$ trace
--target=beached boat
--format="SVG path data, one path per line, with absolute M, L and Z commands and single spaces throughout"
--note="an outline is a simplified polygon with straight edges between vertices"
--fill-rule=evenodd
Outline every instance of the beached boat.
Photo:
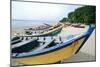
M 85 28 L 85 25 L 81 24 L 73 24 L 70 26 L 77 28 Z
M 83 33 L 77 34 L 75 36 L 74 32 L 73 35 L 65 36 L 67 37 L 63 38 L 61 36 L 57 38 L 51 37 L 49 37 L 49 39 L 45 37 L 46 38 L 41 37 L 43 38 L 42 40 L 40 39 L 36 40 L 39 41 L 36 43 L 36 42 L 32 44 L 38 45 L 38 42 L 41 43 L 41 45 L 40 43 L 38 48 L 37 46 L 35 49 L 32 49 L 26 52 L 23 50 L 27 49 L 29 47 L 25 47 L 24 49 L 23 48 L 21 52 L 17 52 L 16 50 L 16 52 L 12 52 L 12 58 L 17 62 L 20 64 L 26 65 L 35 64 L 46 64 L 55 63 L 60 61 L 66 58 L 68 58 L 74 55 L 75 54 L 77 54 L 87 40 L 95 28 L 94 26 L 89 26 L 88 30 Z
M 34 37 L 47 36 L 52 36 L 56 35 L 61 32 L 61 31 L 64 26 L 64 24 L 60 23 L 56 25 L 54 25 L 54 26 L 49 28 L 49 29 L 38 34 L 25 35 L 18 35 L 21 37 Z
M 34 31 L 39 30 L 43 30 L 48 29 L 53 26 L 46 23 L 45 23 L 42 25 L 37 26 L 33 25 L 36 27 L 31 27 L 23 29 L 27 32 L 30 32 L 36 30 Z
M 82 24 L 74 23 L 70 26 L 74 27 L 78 27 Z

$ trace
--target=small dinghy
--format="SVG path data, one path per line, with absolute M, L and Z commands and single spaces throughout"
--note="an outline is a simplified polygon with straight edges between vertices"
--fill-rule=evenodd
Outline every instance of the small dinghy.
M 87 31 L 77 34 L 72 33 L 74 34 L 73 35 L 71 34 L 63 37 L 58 35 L 59 36 L 49 36 L 41 37 L 37 37 L 37 39 L 27 42 L 29 43 L 22 44 L 21 42 L 17 44 L 20 44 L 20 46 L 15 46 L 17 47 L 12 46 L 12 58 L 17 62 L 21 64 L 27 65 L 34 64 L 46 64 L 55 63 L 60 61 L 66 58 L 68 58 L 79 52 L 79 51 L 87 40 L 93 31 L 95 27 L 93 26 L 89 26 L 87 30 Z M 34 38 L 35 37 L 31 38 L 34 39 Z M 15 45 L 17 45 L 16 43 Z M 16 38 L 15 39 L 16 41 Z

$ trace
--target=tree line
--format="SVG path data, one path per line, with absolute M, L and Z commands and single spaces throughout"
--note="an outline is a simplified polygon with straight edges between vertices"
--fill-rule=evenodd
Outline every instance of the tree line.
M 96 20 L 96 6 L 83 6 L 85 7 L 80 7 L 76 9 L 72 12 L 68 13 L 68 17 L 65 17 L 61 20 L 59 21 L 62 22 L 64 23 L 64 22 L 77 23 L 90 24 L 95 24 Z

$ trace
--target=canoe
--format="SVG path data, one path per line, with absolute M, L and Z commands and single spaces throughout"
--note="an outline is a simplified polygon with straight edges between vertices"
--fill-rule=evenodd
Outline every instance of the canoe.
M 59 38 L 61 42 L 57 43 L 59 42 L 54 43 L 55 39 L 54 41 L 49 41 L 49 44 L 45 44 L 48 46 L 46 47 L 45 45 L 44 49 L 41 45 L 42 48 L 40 50 L 40 46 L 39 48 L 36 49 L 38 50 L 34 50 L 27 52 L 21 53 L 17 53 L 13 56 L 12 57 L 15 61 L 21 64 L 26 65 L 30 65 L 35 64 L 33 65 L 40 64 L 49 64 L 58 62 L 66 58 L 68 58 L 74 55 L 75 54 L 77 54 L 87 40 L 88 39 L 95 28 L 95 27 L 90 25 L 87 31 L 83 33 L 76 35 L 70 35 L 70 36 L 65 38 L 65 39 L 64 41 L 62 37 L 62 41 L 61 38 Z
M 73 24 L 70 26 L 74 27 L 78 27 L 82 24 Z
M 39 25 L 39 26 L 32 28 L 34 27 L 27 28 L 23 30 L 27 31 L 32 31 L 37 30 L 41 30 L 50 29 L 48 28 L 52 27 L 52 25 L 45 23 L 42 24 L 44 25 Z
M 29 35 L 17 35 L 20 37 L 34 37 L 47 36 L 52 36 L 56 35 L 61 32 L 61 31 L 64 26 L 64 24 L 60 23 L 59 24 L 52 27 L 47 30 L 49 31 L 45 31 L 39 34 Z
M 73 24 L 70 26 L 77 28 L 85 28 L 85 25 L 79 24 Z

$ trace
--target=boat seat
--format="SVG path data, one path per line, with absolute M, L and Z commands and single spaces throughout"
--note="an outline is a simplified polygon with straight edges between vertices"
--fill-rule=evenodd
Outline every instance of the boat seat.
M 16 39 L 18 40 L 11 41 L 11 45 L 15 45 L 14 44 L 22 42 L 22 40 L 20 39 Z
M 11 46 L 13 48 L 19 47 L 30 42 L 37 40 L 38 39 L 29 39 L 31 40 L 22 41 Z
M 28 37 L 23 37 L 23 41 L 26 41 L 26 38 Z
M 58 37 L 54 37 L 55 41 L 55 43 L 58 43 L 59 44 L 63 42 L 62 37 L 60 36 L 56 36 Z
M 39 51 L 45 48 L 54 42 L 55 39 L 52 40 L 48 41 L 50 42 L 47 42 L 41 46 L 35 49 L 34 52 L 37 51 Z
M 49 36 L 47 37 L 45 37 L 45 42 L 49 42 L 49 41 L 53 40 L 53 38 Z
M 29 41 L 28 43 L 24 43 L 27 41 L 17 44 L 15 45 L 17 46 L 12 46 L 12 53 L 19 53 L 28 52 L 39 46 L 39 42 L 36 40 L 31 40 L 33 41 Z
M 14 37 L 10 40 L 13 41 L 20 39 L 20 37 Z
M 49 36 L 47 37 L 37 37 L 39 38 L 38 41 L 41 42 L 48 42 L 54 39 L 55 38 Z

